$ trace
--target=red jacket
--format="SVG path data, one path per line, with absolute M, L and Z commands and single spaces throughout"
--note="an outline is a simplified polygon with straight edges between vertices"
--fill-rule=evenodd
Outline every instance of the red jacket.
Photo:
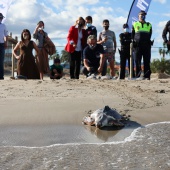
M 74 46 L 70 44 L 70 41 L 73 41 L 76 45 L 78 41 L 78 28 L 74 27 L 76 26 L 71 26 L 69 30 L 68 36 L 67 37 L 67 41 L 68 41 L 65 47 L 65 49 L 66 51 L 71 53 L 75 51 L 75 47 L 72 47 Z M 82 29 L 82 35 L 83 35 L 81 40 L 81 44 L 82 48 L 83 49 L 86 43 L 85 40 L 86 42 L 86 36 L 85 29 Z

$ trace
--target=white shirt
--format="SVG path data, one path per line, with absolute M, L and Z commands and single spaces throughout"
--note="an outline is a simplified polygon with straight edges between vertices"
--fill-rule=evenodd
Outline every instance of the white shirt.
M 0 43 L 4 43 L 4 37 L 8 36 L 8 32 L 5 25 L 6 24 L 0 23 Z
M 81 40 L 83 36 L 82 34 L 82 30 L 79 31 L 78 29 L 78 40 L 77 45 L 75 50 L 77 51 L 81 51 L 82 49 L 81 44 Z

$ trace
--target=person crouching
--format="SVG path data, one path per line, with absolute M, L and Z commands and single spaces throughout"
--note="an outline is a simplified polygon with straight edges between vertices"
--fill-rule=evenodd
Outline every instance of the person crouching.
M 82 73 L 87 77 L 92 74 L 98 74 L 102 72 L 104 61 L 104 50 L 102 45 L 98 44 L 97 43 L 97 39 L 95 35 L 90 35 L 89 37 L 88 35 L 87 42 L 88 45 L 83 51 L 84 67 L 82 69 Z
M 55 60 L 54 58 L 54 64 L 50 66 L 50 79 L 58 79 L 62 78 L 63 74 L 63 68 L 60 64 L 60 59 L 56 58 Z

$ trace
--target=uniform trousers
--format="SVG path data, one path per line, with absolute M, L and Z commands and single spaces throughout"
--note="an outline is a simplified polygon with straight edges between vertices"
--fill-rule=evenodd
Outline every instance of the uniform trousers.
M 140 77 L 142 71 L 141 64 L 142 56 L 143 58 L 144 69 L 144 73 L 143 77 L 146 78 L 150 79 L 151 72 L 150 68 L 151 52 L 151 46 L 146 44 L 144 44 L 137 46 L 135 49 L 135 55 L 136 71 L 136 77 Z

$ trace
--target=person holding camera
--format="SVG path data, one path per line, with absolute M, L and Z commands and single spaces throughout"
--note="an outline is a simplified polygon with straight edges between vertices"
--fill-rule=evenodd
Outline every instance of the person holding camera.
M 65 50 L 70 53 L 70 78 L 73 79 L 79 79 L 80 69 L 81 61 L 82 51 L 86 43 L 85 41 L 86 39 L 86 35 L 84 27 L 85 26 L 85 22 L 84 18 L 80 17 L 76 20 L 76 21 L 75 25 L 71 26 L 69 30 L 69 32 L 67 38 L 67 43 L 65 47 Z
M 102 72 L 104 61 L 104 50 L 102 45 L 98 44 L 97 43 L 97 39 L 95 35 L 90 35 L 89 37 L 88 35 L 87 42 L 88 46 L 84 49 L 83 53 L 84 63 L 84 67 L 82 69 L 82 73 L 87 77 L 93 74 L 97 74 L 96 75 Z
M 39 55 L 36 56 L 36 61 L 40 74 L 40 79 L 43 80 L 43 76 L 44 74 L 49 72 L 49 67 L 48 54 L 44 47 L 45 40 L 48 39 L 48 35 L 44 30 L 44 23 L 43 21 L 39 21 L 35 29 L 33 34 L 33 38 L 36 39 L 36 45 L 38 46 L 39 50 Z

